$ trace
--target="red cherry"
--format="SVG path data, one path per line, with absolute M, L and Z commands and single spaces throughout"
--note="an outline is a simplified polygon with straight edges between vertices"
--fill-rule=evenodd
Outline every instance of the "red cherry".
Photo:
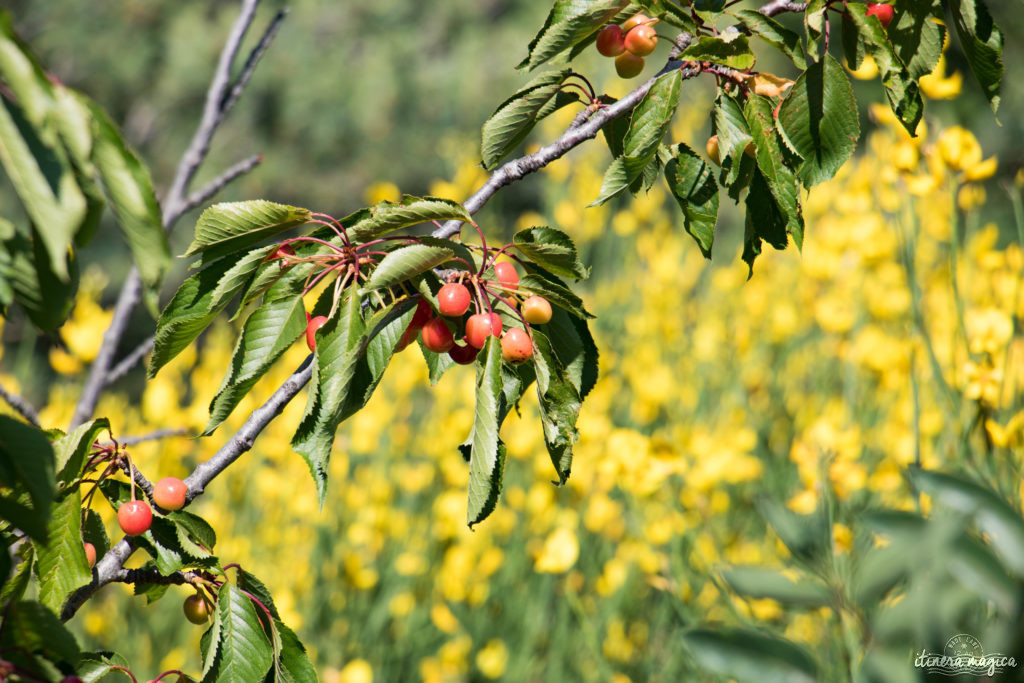
M 608 25 L 598 33 L 596 41 L 597 49 L 600 54 L 607 57 L 614 57 L 620 55 L 625 51 L 623 30 L 618 25 Z
M 876 16 L 879 20 L 883 28 L 887 28 L 894 16 L 894 8 L 890 5 L 882 3 L 875 4 L 868 4 L 866 11 L 866 16 Z
M 448 352 L 449 357 L 456 363 L 462 365 L 472 364 L 475 360 L 480 350 L 467 343 L 464 345 L 455 344 Z
M 420 297 L 415 312 L 407 329 L 420 330 L 433 315 L 433 312 L 428 302 L 424 299 Z
M 315 351 L 316 345 L 315 333 L 327 322 L 328 318 L 325 316 L 317 316 L 310 319 L 305 332 L 307 345 L 311 351 Z
M 617 74 L 622 78 L 626 79 L 633 78 L 640 74 L 644 67 L 644 61 L 643 57 L 635 55 L 630 52 L 624 52 L 615 59 L 615 65 Z
M 627 33 L 633 28 L 641 24 L 646 24 L 651 21 L 649 17 L 641 13 L 638 13 L 622 24 L 622 32 Z
M 629 52 L 637 56 L 643 57 L 652 53 L 656 47 L 658 41 L 655 29 L 651 26 L 647 24 L 642 24 L 631 29 L 625 36 L 624 41 L 625 49 Z
M 443 353 L 451 349 L 454 344 L 454 338 L 452 333 L 445 321 L 442 318 L 438 317 L 432 319 L 426 323 L 421 332 L 421 338 L 425 347 L 429 350 L 438 353 Z
M 449 283 L 442 286 L 437 295 L 439 312 L 444 316 L 461 316 L 468 310 L 471 299 L 470 291 L 464 285 L 457 283 Z
M 183 605 L 183 610 L 186 617 L 191 623 L 199 625 L 207 621 L 209 614 L 209 607 L 203 597 L 198 594 L 193 594 L 186 598 Z
M 157 482 L 154 486 L 153 493 L 153 500 L 158 506 L 167 510 L 179 510 L 185 505 L 188 489 L 187 485 L 180 479 L 173 477 L 166 477 Z
M 505 332 L 501 342 L 503 359 L 508 362 L 517 364 L 527 361 L 533 354 L 533 344 L 529 335 L 522 328 L 511 328 Z
M 124 503 L 118 510 L 117 514 L 119 526 L 126 535 L 131 536 L 138 536 L 148 531 L 151 525 L 153 516 L 149 505 L 145 502 L 141 500 L 135 500 Z
M 521 311 L 526 322 L 533 324 L 544 324 L 550 321 L 553 313 L 550 303 L 542 297 L 534 295 L 527 298 L 521 305 Z
M 83 543 L 85 555 L 90 568 L 95 565 L 97 555 L 96 550 L 94 545 L 88 542 Z
M 514 290 L 518 288 L 519 277 L 514 265 L 509 262 L 499 262 L 494 264 L 494 270 L 499 283 L 509 289 Z
M 503 325 L 500 315 L 493 313 L 486 314 L 480 313 L 469 317 L 466 324 L 466 340 L 470 346 L 480 349 L 485 345 L 488 336 L 500 337 Z

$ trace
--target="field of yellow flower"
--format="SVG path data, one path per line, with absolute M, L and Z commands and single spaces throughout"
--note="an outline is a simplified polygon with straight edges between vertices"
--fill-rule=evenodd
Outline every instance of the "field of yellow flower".
M 894 541 L 860 523 L 868 509 L 929 511 L 933 502 L 910 485 L 908 466 L 958 471 L 987 483 L 1020 510 L 1024 431 L 1023 228 L 981 223 L 977 216 L 996 165 L 965 129 L 923 127 L 917 139 L 906 136 L 885 109 L 877 108 L 855 160 L 806 199 L 807 234 L 803 249 L 763 254 L 751 278 L 738 258 L 742 221 L 727 217 L 710 264 L 680 227 L 675 205 L 659 187 L 631 202 L 583 209 L 598 193 L 605 153 L 597 147 L 543 170 L 543 211 L 506 219 L 517 227 L 554 224 L 580 240 L 583 259 L 595 269 L 583 296 L 594 313 L 602 376 L 583 408 L 572 475 L 564 488 L 554 487 L 532 397 L 524 400 L 502 431 L 509 451 L 504 493 L 493 516 L 471 532 L 465 525 L 467 467 L 455 447 L 469 431 L 473 414 L 473 369 L 455 367 L 433 388 L 415 345 L 397 357 L 368 407 L 342 426 L 331 462 L 328 498 L 321 512 L 305 463 L 288 446 L 305 401 L 294 401 L 259 439 L 255 448 L 214 483 L 195 506 L 218 532 L 218 555 L 253 572 L 268 585 L 284 618 L 308 644 L 325 681 L 593 680 L 675 681 L 701 678 L 681 633 L 700 624 L 744 624 L 785 636 L 815 653 L 826 680 L 845 678 L 873 646 L 846 600 L 803 606 L 734 593 L 721 572 L 731 566 L 759 565 L 797 577 L 792 550 L 764 520 L 766 505 L 805 518 L 827 511 L 831 584 L 840 596 L 866 550 Z M 231 353 L 230 325 L 223 320 L 147 385 L 140 400 L 118 384 L 97 409 L 125 436 L 178 425 L 200 433 Z M 198 673 L 200 630 L 179 618 L 184 588 L 151 606 L 117 585 L 106 588 L 71 624 L 89 644 L 117 647 L 144 676 L 170 667 Z M 302 360 L 307 350 L 298 343 L 210 439 L 169 438 L 132 448 L 140 467 L 156 476 L 182 476 L 214 451 Z M 67 424 L 84 364 L 91 360 L 109 316 L 94 302 L 103 275 L 89 272 L 71 322 L 61 331 L 68 350 L 51 354 L 52 367 L 67 378 L 53 389 L 42 423 Z M 437 183 L 431 193 L 462 199 L 481 181 L 482 172 L 466 162 L 451 182 Z M 677 132 L 702 149 L 698 123 L 683 115 Z M 939 69 L 931 95 L 939 98 L 959 88 Z M 907 654 L 931 644 L 908 637 L 888 644 Z M 368 201 L 390 198 L 398 189 L 384 183 L 369 189 Z M 481 215 L 484 230 L 502 231 L 493 216 Z

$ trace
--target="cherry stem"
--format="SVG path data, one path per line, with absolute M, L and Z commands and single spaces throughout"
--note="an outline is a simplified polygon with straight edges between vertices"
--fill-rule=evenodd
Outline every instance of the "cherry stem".
M 326 218 L 331 222 L 332 226 L 337 226 L 337 230 L 335 230 L 343 239 L 347 247 L 351 247 L 351 243 L 346 230 L 335 218 L 327 214 L 319 213 L 311 213 L 312 216 L 320 218 Z
M 169 675 L 176 674 L 180 676 L 186 676 L 181 670 L 173 669 L 175 670 L 168 670 L 158 675 L 153 681 L 155 683 L 161 681 L 164 677 Z
M 521 321 L 526 331 L 529 335 L 532 341 L 533 338 L 529 323 L 525 319 L 513 302 L 497 293 L 492 290 L 492 288 L 485 283 L 484 288 L 488 293 L 504 303 L 512 310 Z
M 589 96 L 591 101 L 597 101 L 596 91 L 590 81 L 583 75 L 577 72 L 571 71 L 568 77 L 573 77 L 577 78 L 583 82 L 586 86 L 589 92 Z
M 111 665 L 109 670 L 118 670 L 123 672 L 129 676 L 133 683 L 138 683 L 136 678 L 130 669 L 119 665 Z
M 476 222 L 471 223 L 476 230 L 481 240 L 481 244 L 485 254 L 486 254 L 488 250 L 485 237 L 482 231 Z M 482 275 L 484 271 L 486 264 L 486 259 L 484 259 L 479 272 L 478 275 Z

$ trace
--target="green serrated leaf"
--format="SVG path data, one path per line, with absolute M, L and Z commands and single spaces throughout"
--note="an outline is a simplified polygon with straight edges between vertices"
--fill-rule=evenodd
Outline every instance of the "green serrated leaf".
M 1002 57 L 1003 47 L 1003 35 L 993 20 L 983 0 L 951 0 L 949 4 L 952 12 L 954 25 L 962 48 L 974 75 L 989 102 L 993 112 L 997 111 L 1000 100 L 1000 87 L 1004 69 Z
M 245 249 L 263 240 L 309 221 L 311 213 L 306 209 L 263 200 L 246 201 L 215 204 L 204 211 L 197 222 L 193 240 L 185 254 L 187 256 L 202 252 L 205 260 Z
M 501 490 L 505 456 L 505 447 L 499 436 L 500 423 L 499 418 L 504 409 L 504 395 L 502 391 L 501 354 L 500 341 L 494 337 L 488 337 L 478 359 L 476 390 L 476 403 L 469 471 L 467 522 L 471 528 L 489 515 L 494 508 Z
M 742 258 L 748 265 L 749 270 L 748 277 L 752 275 L 754 262 L 761 252 L 762 239 L 778 250 L 784 250 L 788 244 L 787 229 L 788 221 L 772 194 L 771 188 L 760 170 L 755 170 L 745 202 L 746 206 L 744 245 Z
M 195 543 L 200 544 L 207 551 L 212 551 L 216 544 L 216 535 L 214 530 L 203 518 L 183 510 L 167 513 L 166 518 L 178 526 L 179 531 L 184 531 Z
M 484 168 L 491 169 L 522 142 L 540 119 L 566 104 L 579 101 L 579 97 L 574 93 L 560 90 L 571 70 L 567 68 L 542 74 L 518 91 L 499 106 L 483 126 L 481 152 Z
M 0 161 L 43 243 L 48 258 L 49 268 L 61 282 L 68 282 L 71 276 L 67 266 L 68 252 L 75 235 L 84 224 L 88 211 L 87 200 L 79 186 L 67 155 L 52 125 L 39 128 L 30 123 L 21 107 L 6 97 L 0 97 Z
M 698 629 L 687 632 L 682 638 L 695 661 L 701 668 L 716 674 L 744 681 L 761 681 L 765 683 L 812 683 L 818 680 L 817 667 L 810 655 L 792 642 L 749 629 Z
M 804 159 L 797 172 L 804 185 L 809 187 L 832 178 L 838 170 L 851 156 L 856 146 L 860 131 L 857 103 L 852 87 L 841 65 L 829 54 L 821 61 L 813 64 L 798 79 L 783 101 L 778 114 L 779 129 L 789 146 Z
M 746 36 L 741 35 L 727 37 L 713 36 L 701 36 L 681 53 L 680 59 L 692 61 L 717 63 L 736 70 L 745 71 L 752 68 L 756 61 Z
M 518 285 L 518 292 L 542 296 L 555 306 L 563 309 L 580 318 L 594 318 L 585 308 L 582 300 L 577 296 L 563 283 L 552 276 L 548 277 L 539 273 L 543 272 L 539 267 L 531 266 L 526 269 L 530 272 L 521 279 Z
M 792 236 L 798 248 L 802 247 L 803 233 L 803 218 L 797 177 L 787 161 L 787 157 L 782 148 L 779 136 L 776 131 L 771 100 L 763 96 L 751 95 L 747 101 L 744 113 L 755 145 L 757 165 L 771 193 L 779 212 L 785 221 L 785 232 Z M 778 242 L 770 240 L 773 246 Z M 760 219 L 757 213 L 754 217 Z
M 378 264 L 364 286 L 364 291 L 370 291 L 387 287 L 403 282 L 441 265 L 454 257 L 454 250 L 445 247 L 422 244 L 412 244 L 397 249 L 387 254 Z
M 533 227 L 517 232 L 513 238 L 513 244 L 527 259 L 556 275 L 573 278 L 578 280 L 588 277 L 588 269 L 584 267 L 579 258 L 575 244 L 568 234 L 560 230 L 548 227 Z
M 90 652 L 82 654 L 76 674 L 85 683 L 96 683 L 104 679 L 111 671 L 114 666 L 129 668 L 128 660 L 114 652 L 100 651 L 102 652 Z
M 354 285 L 345 292 L 343 301 L 337 312 L 318 332 L 313 378 L 305 412 L 292 441 L 293 448 L 305 458 L 315 482 L 321 507 L 326 493 L 327 467 L 336 430 L 344 413 L 347 395 L 355 389 L 352 385 L 364 347 L 365 324 L 360 312 L 360 299 Z
M 100 558 L 108 552 L 110 548 L 110 542 L 102 519 L 96 511 L 89 509 L 85 511 L 85 517 L 82 527 L 82 535 L 83 541 L 92 543 L 96 551 L 96 557 Z
M 695 240 L 706 258 L 711 258 L 715 227 L 717 220 L 719 205 L 718 186 L 714 178 L 714 173 L 709 163 L 684 144 L 680 142 L 674 149 L 674 158 L 665 166 L 665 177 L 671 193 L 679 205 L 682 212 L 684 228 Z
M 130 249 L 144 284 L 155 291 L 170 265 L 170 251 L 162 223 L 162 215 L 152 184 L 148 169 L 125 143 L 116 126 L 99 106 L 89 102 L 94 132 L 92 160 L 98 172 L 102 187 L 117 219 L 117 223 Z
M 209 405 L 210 418 L 203 434 L 208 436 L 225 420 L 250 390 L 305 331 L 307 323 L 303 299 L 299 295 L 274 299 L 272 289 L 265 298 L 263 305 L 254 310 L 245 323 L 236 343 L 230 363 L 220 388 Z
M 255 597 L 268 609 L 275 620 L 279 620 L 280 616 L 275 606 L 271 595 L 265 584 L 252 574 L 240 568 L 238 570 L 237 584 L 239 588 L 251 594 Z
M 682 73 L 677 69 L 659 77 L 642 100 L 634 110 L 624 141 L 624 162 L 627 176 L 630 182 L 640 177 L 650 162 L 655 159 L 662 140 L 670 125 L 678 104 L 682 80 Z
M 885 32 L 901 62 L 906 65 L 909 80 L 917 81 L 920 77 L 932 72 L 938 63 L 946 36 L 945 13 L 942 3 L 932 2 L 903 3 L 895 15 Z
M 578 438 L 576 426 L 581 404 L 578 388 L 573 384 L 568 374 L 555 354 L 546 335 L 535 328 L 533 332 L 535 350 L 534 362 L 537 391 L 545 443 L 560 484 L 564 484 L 570 474 L 573 455 L 573 447 Z
M 831 605 L 832 596 L 827 586 L 815 578 L 808 576 L 801 576 L 798 582 L 792 580 L 783 573 L 769 568 L 753 566 L 741 566 L 728 568 L 722 572 L 723 577 L 730 587 L 742 596 L 750 598 L 769 598 L 787 605 L 806 607 L 819 607 Z
M 280 639 L 280 651 L 276 679 L 282 683 L 317 683 L 318 679 L 316 671 L 303 645 L 299 640 L 295 633 L 282 622 L 278 620 L 273 623 Z
M 629 188 L 632 182 L 627 169 L 625 158 L 620 156 L 614 159 L 606 170 L 598 197 L 588 205 L 588 207 L 600 206 Z
M 543 64 L 566 50 L 587 39 L 617 14 L 629 3 L 622 0 L 556 0 L 554 6 L 540 31 L 530 43 L 528 56 L 516 67 L 533 69 Z
M 81 476 L 86 457 L 91 452 L 93 444 L 101 434 L 110 430 L 109 422 L 105 417 L 84 423 L 68 434 L 54 441 L 52 445 L 55 457 L 55 465 L 58 472 L 57 479 L 58 484 L 67 485 Z
M 741 106 L 734 98 L 720 91 L 715 101 L 714 116 L 714 127 L 718 137 L 719 154 L 723 169 L 721 181 L 727 187 L 733 186 L 739 178 L 746 148 L 752 143 L 752 138 Z
M 54 456 L 51 444 L 45 433 L 30 425 L 6 415 L 0 415 L 0 485 L 10 490 L 27 492 L 32 504 L 32 514 L 18 527 L 37 540 L 45 537 L 50 507 L 56 491 L 54 481 Z
M 34 325 L 45 331 L 53 331 L 62 324 L 72 309 L 79 279 L 77 260 L 73 252 L 69 253 L 67 267 L 70 281 L 64 282 L 53 271 L 41 238 L 33 228 L 31 240 L 18 232 L 5 241 L 0 252 L 0 277 L 10 290 L 11 298 L 20 305 Z
M 452 200 L 434 197 L 417 197 L 404 194 L 399 202 L 382 202 L 372 207 L 358 211 L 342 219 L 341 223 L 345 227 L 350 238 L 358 242 L 368 241 L 389 232 L 436 220 L 440 222 L 452 219 L 471 222 L 471 217 L 462 205 Z
M 220 282 L 236 263 L 233 259 L 223 258 L 187 278 L 179 288 L 158 319 L 153 350 L 148 370 L 148 377 L 152 378 L 166 364 L 175 357 L 203 332 L 232 297 L 222 292 L 218 297 L 218 304 L 214 306 L 214 294 Z
M 792 60 L 795 66 L 800 69 L 806 69 L 806 60 L 801 37 L 778 22 L 762 13 L 754 10 L 740 10 L 735 15 L 744 29 L 775 47 Z
M 238 587 L 226 582 L 218 592 L 217 611 L 220 623 L 217 681 L 261 681 L 273 663 L 273 653 L 271 644 L 264 632 L 252 601 Z
M 79 659 L 80 651 L 74 636 L 66 629 L 56 614 L 39 602 L 24 601 L 12 603 L 6 609 L 5 626 L 0 637 L 0 646 L 9 651 L 12 647 L 25 652 L 38 653 L 53 662 L 61 662 L 71 667 L 75 667 Z
M 36 548 L 37 556 L 36 572 L 39 579 L 39 599 L 47 607 L 59 615 L 67 597 L 77 589 L 88 584 L 93 579 L 85 556 L 81 528 L 81 492 L 77 488 L 52 507 L 48 526 L 46 543 L 37 542 Z
M 268 262 L 267 257 L 277 249 L 277 244 L 272 244 L 251 251 L 235 262 L 224 274 L 213 291 L 210 304 L 211 308 L 222 309 L 236 294 L 252 284 L 260 267 L 266 265 L 268 270 L 276 269 L 279 274 L 284 274 L 280 262 Z

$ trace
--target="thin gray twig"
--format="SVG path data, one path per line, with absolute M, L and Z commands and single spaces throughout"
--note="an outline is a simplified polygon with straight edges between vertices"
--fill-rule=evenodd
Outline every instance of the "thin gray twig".
M 0 398 L 2 398 L 23 417 L 34 426 L 40 427 L 40 423 L 38 413 L 34 407 L 25 399 L 18 395 L 8 391 L 2 386 L 0 386 Z

